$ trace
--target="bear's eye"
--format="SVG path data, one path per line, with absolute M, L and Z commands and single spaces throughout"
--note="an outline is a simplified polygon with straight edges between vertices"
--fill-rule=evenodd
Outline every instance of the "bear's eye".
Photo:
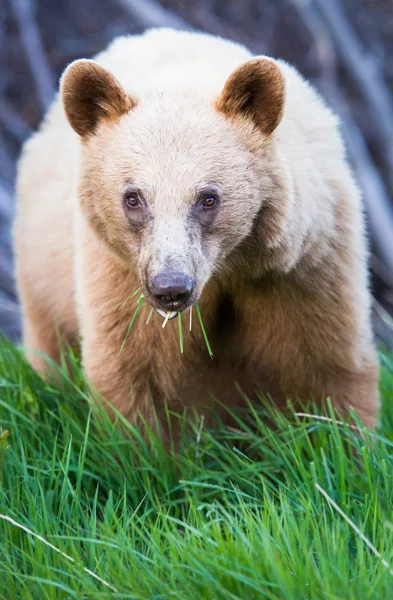
M 127 194 L 124 199 L 125 204 L 127 208 L 132 209 L 138 208 L 141 204 L 141 201 L 139 196 L 136 192 L 132 192 Z
M 211 227 L 214 223 L 220 207 L 222 195 L 219 187 L 213 183 L 201 186 L 197 193 L 195 207 L 195 215 L 205 227 Z
M 215 196 L 211 195 L 212 196 L 205 197 L 202 201 L 202 208 L 207 209 L 212 208 L 216 205 L 217 201 L 217 199 Z

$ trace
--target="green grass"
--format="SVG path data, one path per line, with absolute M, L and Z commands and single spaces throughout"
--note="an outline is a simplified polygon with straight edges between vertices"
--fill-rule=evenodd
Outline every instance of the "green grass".
M 210 358 L 214 358 L 214 356 L 209 342 L 203 322 L 200 310 L 198 303 L 195 303 L 195 307 L 197 314 L 198 319 L 203 335 L 205 342 Z
M 382 355 L 382 423 L 379 432 L 372 436 L 362 426 L 358 432 L 334 422 L 276 414 L 265 404 L 242 415 L 233 431 L 220 427 L 208 432 L 201 417 L 193 416 L 188 430 L 184 424 L 180 453 L 166 452 L 159 438 L 151 434 L 146 444 L 135 430 L 123 422 L 127 437 L 108 419 L 103 407 L 90 401 L 81 371 L 71 354 L 74 372 L 72 381 L 63 373 L 57 386 L 42 381 L 27 365 L 20 352 L 5 341 L 0 345 L 0 425 L 10 433 L 0 436 L 0 512 L 39 535 L 73 559 L 73 563 L 38 539 L 5 520 L 0 520 L 0 599 L 108 598 L 218 600 L 286 599 L 295 600 L 390 599 L 393 580 L 393 506 L 393 360 L 387 355 Z M 267 427 L 261 418 L 268 411 L 275 429 Z M 84 569 L 88 569 L 118 591 L 114 592 Z

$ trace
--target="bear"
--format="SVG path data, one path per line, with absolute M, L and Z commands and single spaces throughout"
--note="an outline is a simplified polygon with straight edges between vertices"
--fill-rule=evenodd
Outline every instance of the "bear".
M 23 344 L 33 368 L 45 375 L 51 361 L 59 362 L 63 344 L 80 340 L 82 363 L 89 383 L 130 422 L 139 416 L 151 424 L 153 417 L 165 428 L 166 413 L 208 407 L 218 399 L 223 412 L 261 394 L 268 394 L 280 411 L 288 404 L 313 400 L 324 410 L 327 397 L 345 418 L 352 408 L 367 427 L 375 428 L 378 416 L 378 359 L 370 321 L 371 301 L 367 266 L 368 252 L 362 201 L 347 160 L 337 118 L 295 68 L 281 59 L 252 55 L 243 45 L 203 33 L 157 29 L 119 38 L 93 60 L 76 60 L 67 67 L 60 81 L 60 91 L 38 132 L 25 143 L 18 167 L 16 216 L 14 232 L 17 281 L 23 316 Z M 198 306 L 214 357 L 210 357 L 195 314 Z M 183 326 L 183 353 L 179 348 L 179 317 Z M 139 312 L 126 339 L 136 308 Z

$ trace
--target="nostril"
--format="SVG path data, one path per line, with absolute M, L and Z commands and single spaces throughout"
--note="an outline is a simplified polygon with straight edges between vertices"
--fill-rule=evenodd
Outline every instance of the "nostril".
M 177 272 L 164 272 L 154 277 L 150 284 L 150 291 L 157 301 L 163 304 L 180 303 L 178 304 L 187 302 L 191 295 L 194 288 L 195 282 L 192 278 L 183 273 Z

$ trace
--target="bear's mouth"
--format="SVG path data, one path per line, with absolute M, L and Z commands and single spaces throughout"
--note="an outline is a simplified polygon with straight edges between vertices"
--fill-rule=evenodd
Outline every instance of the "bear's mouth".
M 156 312 L 165 320 L 170 320 L 176 317 L 178 311 L 167 311 L 160 309 L 155 308 Z M 169 313 L 169 317 L 168 315 Z

